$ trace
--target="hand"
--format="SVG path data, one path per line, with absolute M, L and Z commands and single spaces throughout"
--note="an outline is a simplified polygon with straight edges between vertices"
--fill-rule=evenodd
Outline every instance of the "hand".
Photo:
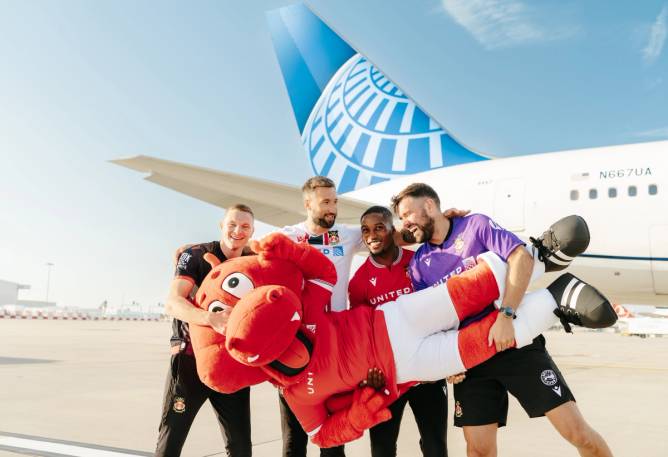
M 207 321 L 210 327 L 215 331 L 225 336 L 226 327 L 231 311 L 232 310 L 227 309 L 222 311 L 216 312 L 209 312 Z
M 447 377 L 446 381 L 451 384 L 456 384 L 460 383 L 464 380 L 466 376 L 464 372 Z
M 491 327 L 488 338 L 488 346 L 491 346 L 494 342 L 497 352 L 500 352 L 514 346 L 515 340 L 514 328 L 512 324 L 512 319 L 505 316 L 499 313 L 495 322 Z
M 363 380 L 359 385 L 359 387 L 363 387 L 368 386 L 378 391 L 385 387 L 386 381 L 384 374 L 379 368 L 372 368 L 368 370 L 367 379 Z
M 181 255 L 184 251 L 190 248 L 196 244 L 186 244 L 181 246 L 175 251 L 174 262 L 174 266 L 176 266 Z
M 443 214 L 446 218 L 457 217 L 461 217 L 465 216 L 470 213 L 470 210 L 463 210 L 455 208 L 449 208 L 443 212 Z
M 351 407 L 348 413 L 348 418 L 352 427 L 359 431 L 363 431 L 372 427 L 391 418 L 391 413 L 386 405 L 387 399 L 385 394 L 376 392 L 373 388 L 368 386 L 356 389 Z

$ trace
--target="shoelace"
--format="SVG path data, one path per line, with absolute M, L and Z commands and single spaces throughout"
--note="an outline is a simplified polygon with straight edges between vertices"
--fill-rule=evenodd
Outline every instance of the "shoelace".
M 538 256 L 539 260 L 543 262 L 547 259 L 552 256 L 554 252 L 556 246 L 558 249 L 558 243 L 555 235 L 552 230 L 548 230 L 539 238 L 529 237 L 529 239 L 532 244 L 538 251 Z
M 554 310 L 554 314 L 558 317 L 566 332 L 568 333 L 572 333 L 571 322 L 577 325 L 581 325 L 581 321 L 577 311 L 571 308 L 563 308 L 559 307 Z

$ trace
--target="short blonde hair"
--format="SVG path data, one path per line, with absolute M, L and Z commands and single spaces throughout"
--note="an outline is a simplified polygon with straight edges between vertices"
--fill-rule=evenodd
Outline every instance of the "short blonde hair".
M 246 205 L 241 203 L 237 203 L 227 208 L 227 212 L 234 210 L 245 212 L 249 214 L 254 218 L 254 214 L 252 210 L 249 206 Z

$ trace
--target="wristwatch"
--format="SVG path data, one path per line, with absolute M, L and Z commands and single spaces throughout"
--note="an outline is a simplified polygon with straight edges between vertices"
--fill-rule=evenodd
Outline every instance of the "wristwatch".
M 512 307 L 508 306 L 503 306 L 499 308 L 499 312 L 505 316 L 505 317 L 514 319 L 516 316 L 515 312 Z

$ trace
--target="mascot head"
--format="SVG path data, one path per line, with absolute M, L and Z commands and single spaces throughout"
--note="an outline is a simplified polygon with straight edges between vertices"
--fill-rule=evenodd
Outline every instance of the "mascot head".
M 336 278 L 333 266 L 319 251 L 307 245 L 295 244 L 282 234 L 272 234 L 252 246 L 259 255 L 236 258 L 221 263 L 213 254 L 206 254 L 205 259 L 212 265 L 212 269 L 197 292 L 196 301 L 200 308 L 213 312 L 231 309 L 225 337 L 208 327 L 197 326 L 191 331 L 199 375 L 203 382 L 216 390 L 230 392 L 271 378 L 285 385 L 304 369 L 310 360 L 312 345 L 302 328 L 303 313 L 302 296 L 305 277 L 326 277 L 335 282 Z

